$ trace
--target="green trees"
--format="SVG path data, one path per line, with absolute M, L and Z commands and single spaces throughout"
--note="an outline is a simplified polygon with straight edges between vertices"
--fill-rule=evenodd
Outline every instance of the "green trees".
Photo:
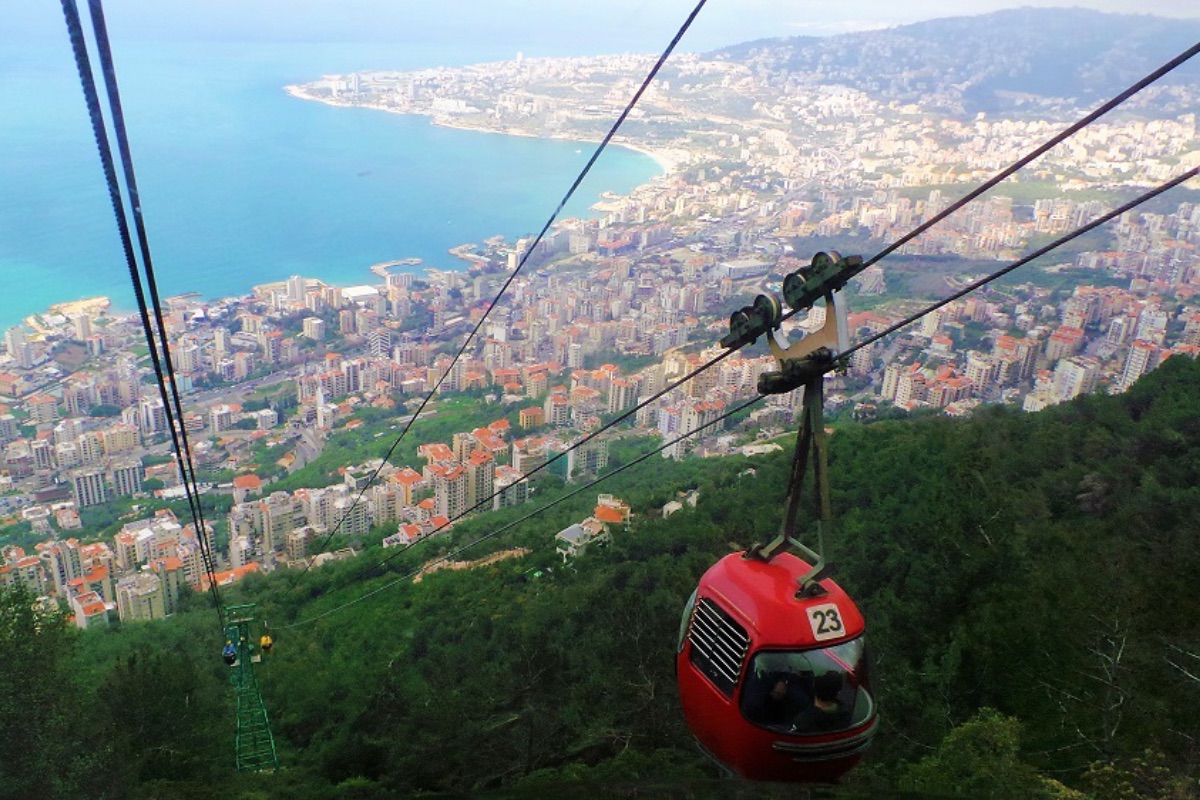
M 225 772 L 231 762 L 227 736 L 219 734 L 229 729 L 231 717 L 225 687 L 200 669 L 200 665 L 182 648 L 151 648 L 143 646 L 117 662 L 100 686 L 98 694 L 103 709 L 112 723 L 106 737 L 118 761 L 134 784 L 157 780 L 187 781 L 212 777 Z
M 15 800 L 22 798 L 116 797 L 116 777 L 107 765 L 108 749 L 93 708 L 72 675 L 73 636 L 66 618 L 57 609 L 48 609 L 22 588 L 0 589 L 0 713 L 0 740 L 5 744 L 0 766 L 0 798 Z
M 1033 767 L 1023 762 L 1020 756 L 1020 722 L 985 707 L 969 720 L 951 732 L 933 754 L 908 768 L 902 780 L 905 788 L 920 793 L 949 797 L 955 796 L 991 800 L 1084 800 L 1083 795 L 1039 774 Z

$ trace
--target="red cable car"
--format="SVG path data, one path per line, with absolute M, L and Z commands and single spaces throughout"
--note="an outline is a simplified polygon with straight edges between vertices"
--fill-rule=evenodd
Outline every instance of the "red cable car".
M 812 572 L 809 564 L 786 552 L 767 560 L 732 553 L 706 572 L 684 611 L 676 668 L 684 715 L 701 746 L 724 768 L 750 780 L 834 783 L 860 760 L 877 727 L 876 707 L 869 685 L 863 617 L 848 595 L 832 579 L 819 580 L 807 591 L 798 591 L 798 581 Z
M 848 595 L 833 581 L 823 577 L 826 567 L 819 540 L 832 518 L 823 417 L 823 375 L 838 366 L 838 354 L 847 350 L 847 316 L 835 293 L 864 263 L 858 256 L 845 259 L 835 252 L 816 254 L 810 266 L 784 278 L 784 297 L 794 310 L 808 308 L 823 294 L 827 311 L 824 327 L 789 346 L 776 335 L 783 318 L 779 299 L 764 294 L 730 317 L 730 334 L 721 340 L 725 347 L 740 347 L 765 334 L 781 370 L 762 374 L 757 385 L 761 394 L 779 394 L 803 387 L 802 424 L 797 437 L 781 531 L 771 543 L 724 557 L 703 575 L 684 612 L 677 649 L 676 670 L 684 716 L 702 748 L 726 770 L 752 780 L 835 783 L 861 759 L 877 728 L 876 705 L 869 686 L 863 617 Z M 796 537 L 803 481 L 812 457 L 818 550 L 811 549 Z M 812 565 L 782 549 L 791 546 L 813 561 Z

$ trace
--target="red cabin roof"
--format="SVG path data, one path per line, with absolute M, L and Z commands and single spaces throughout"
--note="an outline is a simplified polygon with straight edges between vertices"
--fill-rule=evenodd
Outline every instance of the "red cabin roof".
M 802 613 L 804 608 L 827 603 L 837 604 L 846 633 L 836 639 L 847 639 L 860 635 L 865 627 L 863 617 L 849 596 L 831 579 L 819 581 L 827 595 L 797 601 L 798 579 L 810 569 L 809 565 L 789 553 L 780 553 L 769 562 L 742 558 L 741 553 L 727 556 L 711 568 L 701 581 L 700 595 L 720 598 L 725 609 L 735 612 L 754 638 L 756 647 L 801 648 L 832 643 L 833 639 L 817 640 L 810 625 L 796 625 L 796 615 Z

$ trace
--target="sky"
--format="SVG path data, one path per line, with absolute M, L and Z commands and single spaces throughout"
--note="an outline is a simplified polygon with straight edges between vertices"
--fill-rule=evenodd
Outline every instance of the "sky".
M 444 0 L 432 3 L 425 0 L 107 0 L 104 4 L 111 35 L 167 41 L 173 40 L 369 42 L 486 41 L 522 49 L 529 55 L 562 55 L 580 52 L 659 51 L 695 4 L 695 0 Z M 824 35 L 890 26 L 940 17 L 982 13 L 1020 6 L 1074 6 L 1112 12 L 1200 18 L 1200 4 L 1188 0 L 941 0 L 710 0 L 681 45 L 682 51 L 701 51 L 756 38 L 798 35 Z M 24 41 L 62 35 L 60 4 L 42 0 L 4 0 L 5 18 L 0 40 Z

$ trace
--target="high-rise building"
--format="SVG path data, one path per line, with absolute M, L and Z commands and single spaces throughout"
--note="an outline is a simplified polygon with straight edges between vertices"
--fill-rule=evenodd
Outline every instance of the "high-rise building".
M 33 365 L 32 349 L 28 340 L 26 328 L 22 326 L 15 326 L 6 331 L 5 340 L 7 351 L 17 366 L 23 369 L 30 369 Z
M 30 396 L 26 402 L 26 408 L 32 421 L 39 424 L 54 422 L 58 417 L 58 402 L 53 396 L 45 394 Z
M 581 444 L 567 452 L 567 475 L 568 481 L 580 473 L 593 474 L 600 474 L 608 464 L 609 441 L 602 437 L 597 437 Z
M 468 480 L 467 472 L 461 465 L 433 464 L 426 467 L 426 473 L 433 484 L 436 513 L 452 519 L 464 513 L 467 508 Z
M 362 536 L 369 532 L 370 526 L 369 510 L 367 502 L 355 502 L 357 495 L 353 496 L 346 495 L 333 502 L 333 525 L 338 526 L 339 533 L 353 537 Z
M 143 465 L 140 459 L 131 458 L 129 459 L 115 459 L 111 462 L 109 472 L 112 489 L 115 496 L 122 497 L 130 496 L 142 490 Z
M 71 581 L 80 577 L 83 573 L 78 541 L 73 539 L 65 541 L 56 541 L 41 550 L 41 557 L 45 566 L 45 570 L 54 584 L 55 592 L 61 596 L 65 596 L 67 584 Z
M 1154 367 L 1159 348 L 1150 342 L 1139 340 L 1133 342 L 1127 355 L 1122 375 L 1118 384 L 1118 388 L 1123 391 L 1131 387 L 1139 377 L 1148 372 Z
M 465 508 L 470 509 L 487 499 L 493 494 L 495 464 L 491 454 L 484 450 L 480 449 L 472 452 L 464 462 L 464 468 L 467 474 L 467 488 L 465 502 Z
M 178 611 L 180 591 L 185 582 L 185 571 L 183 561 L 177 557 L 166 557 L 149 562 L 152 572 L 157 575 L 164 616 L 170 616 Z
M 287 299 L 292 303 L 298 304 L 303 303 L 308 291 L 308 280 L 300 276 L 291 276 L 287 282 Z
M 103 467 L 94 466 L 76 470 L 70 474 L 70 478 L 76 505 L 81 508 L 100 504 L 108 501 L 108 494 Z
M 227 357 L 231 351 L 231 336 L 229 330 L 223 327 L 216 327 L 213 331 L 213 359 L 214 365 Z
M 275 492 L 259 502 L 258 506 L 261 519 L 262 548 L 264 553 L 269 553 L 282 549 L 295 526 L 296 504 L 292 496 L 285 492 Z
M 181 373 L 191 373 L 197 371 L 200 367 L 200 359 L 201 351 L 193 336 L 183 336 L 179 341 L 177 345 L 173 350 L 174 368 Z
M 136 621 L 160 619 L 165 617 L 164 598 L 159 577 L 151 572 L 141 572 L 121 579 L 117 585 L 116 591 L 119 618 L 123 621 Z
M 496 495 L 493 499 L 492 507 L 497 510 L 523 503 L 528 499 L 529 483 L 520 470 L 510 466 L 502 466 L 494 468 L 494 491 Z
M 303 335 L 308 338 L 314 341 L 323 341 L 325 337 L 325 332 L 326 324 L 320 317 L 308 317 L 303 322 Z
M 1100 372 L 1100 363 L 1092 358 L 1077 356 L 1060 360 L 1055 368 L 1053 378 L 1053 398 L 1060 402 L 1094 391 Z
M 54 468 L 53 455 L 53 447 L 48 439 L 38 439 L 30 442 L 30 453 L 33 458 L 35 470 L 48 470 Z
M 139 426 L 143 436 L 148 436 L 162 432 L 167 432 L 167 416 L 161 398 L 144 396 L 139 401 L 138 407 L 139 411 Z
M 19 433 L 15 417 L 11 414 L 0 414 L 0 444 L 15 440 L 18 437 Z
M 71 316 L 72 327 L 73 326 L 74 337 L 77 341 L 86 342 L 92 335 L 92 327 L 90 318 L 82 314 Z
M 371 355 L 378 358 L 384 358 L 388 356 L 391 350 L 391 342 L 392 338 L 391 331 L 387 328 L 379 327 L 371 331 L 368 335 L 368 344 Z
M 232 407 L 226 404 L 219 404 L 210 407 L 210 429 L 213 434 L 232 428 L 234 423 L 234 412 Z
M 88 431 L 81 434 L 76 440 L 80 461 L 85 465 L 97 464 L 104 460 L 105 455 L 102 437 L 98 431 Z

